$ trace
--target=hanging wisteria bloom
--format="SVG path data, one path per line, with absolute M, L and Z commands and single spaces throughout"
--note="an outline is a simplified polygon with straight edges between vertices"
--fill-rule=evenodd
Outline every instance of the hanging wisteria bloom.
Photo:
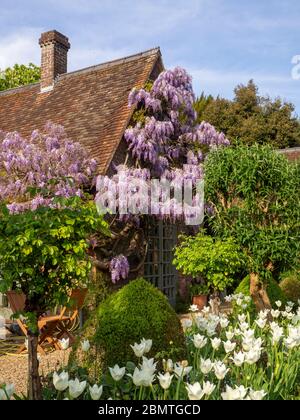
M 153 84 L 143 89 L 133 89 L 129 96 L 129 107 L 136 106 L 139 111 L 136 123 L 126 130 L 124 136 L 128 146 L 128 157 L 125 161 L 131 164 L 119 165 L 116 169 L 116 175 L 111 178 L 103 177 L 98 184 L 96 201 L 100 202 L 100 197 L 105 198 L 99 207 L 107 207 L 112 214 L 119 213 L 121 220 L 126 221 L 144 214 L 152 214 L 158 218 L 175 222 L 179 220 L 189 224 L 199 224 L 192 221 L 200 219 L 204 209 L 204 203 L 199 194 L 195 190 L 204 176 L 202 164 L 206 154 L 211 149 L 229 144 L 223 133 L 218 132 L 207 121 L 197 125 L 197 114 L 194 109 L 195 97 L 192 86 L 192 79 L 184 69 L 178 67 L 173 70 L 169 70 L 162 72 Z M 148 181 L 160 178 L 161 184 L 155 191 L 155 201 L 144 186 Z M 189 188 L 194 194 L 192 199 L 185 205 L 182 192 L 189 181 Z M 170 194 L 166 194 L 161 186 L 170 183 Z M 128 203 L 134 203 L 138 210 L 132 207 L 128 208 Z M 107 205 L 112 202 L 112 206 Z
M 112 281 L 114 284 L 123 279 L 125 280 L 128 276 L 129 272 L 129 264 L 127 259 L 124 255 L 120 255 L 118 256 L 113 258 L 110 262 L 110 267 L 111 277 Z

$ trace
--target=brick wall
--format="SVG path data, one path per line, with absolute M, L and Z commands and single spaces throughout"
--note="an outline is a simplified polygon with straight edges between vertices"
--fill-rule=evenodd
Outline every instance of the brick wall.
M 290 161 L 299 161 L 300 163 L 300 147 L 294 147 L 296 148 L 283 149 L 279 150 L 279 153 L 281 153 L 285 155 Z

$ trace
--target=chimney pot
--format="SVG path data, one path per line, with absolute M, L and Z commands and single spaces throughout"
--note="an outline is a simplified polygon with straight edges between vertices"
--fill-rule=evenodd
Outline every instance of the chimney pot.
M 53 30 L 41 34 L 41 36 L 39 40 L 39 44 L 41 48 L 41 92 L 49 91 L 53 88 L 55 79 L 58 75 L 63 74 L 67 72 L 67 55 L 70 45 L 68 38 L 62 34 L 55 30 Z

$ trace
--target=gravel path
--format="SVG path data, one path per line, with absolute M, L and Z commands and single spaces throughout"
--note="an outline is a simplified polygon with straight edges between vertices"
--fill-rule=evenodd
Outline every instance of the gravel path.
M 13 383 L 16 389 L 16 393 L 19 394 L 24 393 L 26 396 L 27 388 L 27 354 L 21 355 L 15 354 L 10 355 L 0 356 L 0 383 Z M 40 356 L 40 373 L 44 375 L 58 367 L 66 364 L 70 350 L 65 351 L 55 351 L 48 353 L 44 356 Z

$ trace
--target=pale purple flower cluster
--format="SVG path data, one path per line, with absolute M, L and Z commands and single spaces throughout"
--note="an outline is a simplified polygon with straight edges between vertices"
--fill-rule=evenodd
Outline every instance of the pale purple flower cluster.
M 84 188 L 89 187 L 92 183 L 96 174 L 97 164 L 95 160 L 90 159 L 87 152 L 79 143 L 75 143 L 68 139 L 64 130 L 61 126 L 48 123 L 43 132 L 34 129 L 30 138 L 26 139 L 16 132 L 1 135 L 0 146 L 0 200 L 10 203 L 8 207 L 13 214 L 30 209 L 34 210 L 41 206 L 51 206 L 54 197 L 63 197 L 82 196 Z M 33 197 L 29 194 L 29 188 L 39 190 Z
M 110 262 L 110 267 L 111 277 L 112 281 L 114 284 L 123 279 L 125 280 L 128 276 L 129 272 L 129 264 L 127 258 L 123 255 L 122 254 L 118 256 L 113 258 Z
M 210 149 L 220 146 L 225 146 L 229 144 L 223 133 L 217 132 L 213 126 L 205 122 L 196 125 L 197 116 L 194 109 L 195 97 L 192 86 L 192 80 L 185 70 L 178 67 L 174 69 L 162 72 L 149 91 L 142 89 L 133 89 L 129 96 L 129 106 L 136 106 L 145 110 L 145 118 L 125 131 L 125 137 L 131 157 L 135 163 L 135 167 L 120 166 L 116 167 L 116 174 L 111 178 L 105 177 L 98 186 L 96 201 L 104 197 L 106 201 L 100 204 L 105 208 L 109 208 L 112 213 L 119 213 L 120 219 L 126 221 L 136 219 L 138 214 L 149 214 L 144 212 L 136 213 L 130 203 L 135 203 L 140 211 L 143 203 L 146 207 L 152 202 L 151 214 L 155 214 L 159 218 L 175 220 L 184 220 L 188 214 L 183 214 L 183 201 L 175 191 L 183 190 L 188 180 L 191 185 L 191 189 L 195 189 L 199 181 L 203 179 L 203 162 L 205 155 Z M 153 202 L 149 189 L 142 189 L 145 183 L 153 178 L 167 181 L 172 184 L 167 197 L 164 196 L 166 190 L 162 188 L 155 192 L 157 199 Z M 194 207 L 190 206 L 190 213 L 197 211 Z
M 163 71 L 155 81 L 150 91 L 134 89 L 129 96 L 129 106 L 135 105 L 145 108 L 147 114 L 145 121 L 127 129 L 125 133 L 125 138 L 132 155 L 140 164 L 149 168 L 152 176 L 162 176 L 165 171 L 184 164 L 199 165 L 203 160 L 203 154 L 201 150 L 204 146 L 211 148 L 228 145 L 229 143 L 224 134 L 217 132 L 213 126 L 206 122 L 196 125 L 197 114 L 194 109 L 195 96 L 193 91 L 191 78 L 184 69 L 178 67 L 173 70 Z

